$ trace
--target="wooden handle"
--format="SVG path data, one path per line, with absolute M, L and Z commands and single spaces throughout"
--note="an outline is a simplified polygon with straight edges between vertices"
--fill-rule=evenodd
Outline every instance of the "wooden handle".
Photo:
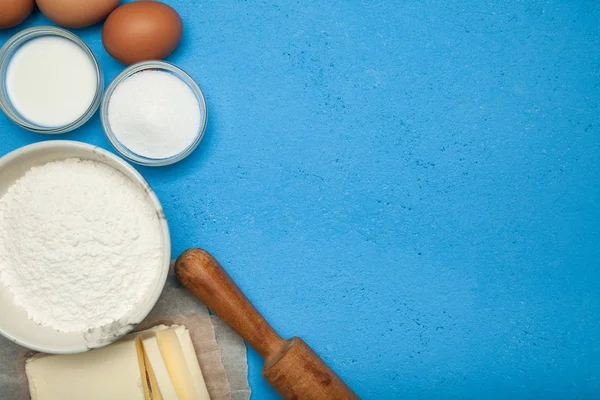
M 282 339 L 249 301 L 216 260 L 206 251 L 199 249 L 189 249 L 178 258 L 175 265 L 177 279 L 218 316 L 226 322 L 260 354 L 265 361 L 262 373 L 265 378 L 284 399 L 295 400 L 360 400 L 357 396 L 313 350 L 301 338 Z
M 175 272 L 178 280 L 211 310 L 222 319 L 243 338 L 265 359 L 269 359 L 275 356 L 285 348 L 286 341 L 279 336 L 246 297 L 218 262 L 207 252 L 201 249 L 189 249 L 179 256 L 175 265 Z

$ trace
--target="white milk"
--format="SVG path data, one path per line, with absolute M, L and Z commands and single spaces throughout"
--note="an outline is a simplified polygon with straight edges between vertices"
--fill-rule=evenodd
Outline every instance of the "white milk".
M 65 38 L 52 36 L 33 39 L 21 46 L 15 53 L 9 63 L 6 75 L 6 85 L 8 97 L 15 108 L 24 118 L 35 124 L 47 127 L 54 127 L 63 126 L 73 122 L 83 115 L 88 109 L 92 103 L 97 90 L 97 79 L 95 65 L 86 52 L 75 43 Z

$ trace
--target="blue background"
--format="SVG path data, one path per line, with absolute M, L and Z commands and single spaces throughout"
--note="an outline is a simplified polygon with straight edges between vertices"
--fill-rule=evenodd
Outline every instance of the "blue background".
M 185 32 L 182 44 L 169 59 L 189 72 L 205 91 L 210 115 L 206 136 L 197 151 L 182 163 L 163 168 L 139 168 L 162 200 L 172 232 L 174 255 L 196 245 L 211 251 L 283 336 L 302 335 L 364 399 L 425 398 L 552 399 L 600 397 L 600 106 L 600 1 L 329 1 L 168 1 L 183 17 Z M 0 119 L 0 154 L 48 138 L 18 129 L 2 115 Z M 123 67 L 101 47 L 100 26 L 76 30 L 98 55 L 108 83 Z M 110 149 L 97 116 L 80 130 L 59 137 L 92 143 Z M 250 380 L 255 399 L 278 398 L 260 377 L 261 360 L 250 352 Z M 25 26 L 49 23 L 39 12 L 17 29 L 0 32 L 2 42 Z

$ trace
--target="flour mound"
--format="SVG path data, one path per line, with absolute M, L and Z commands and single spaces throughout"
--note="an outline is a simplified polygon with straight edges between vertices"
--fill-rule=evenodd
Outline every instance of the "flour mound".
M 155 285 L 160 274 L 163 250 L 160 224 L 155 211 L 144 192 L 122 173 L 103 163 L 73 158 L 34 167 L 12 185 L 0 201 L 0 282 L 12 292 L 15 303 L 26 311 L 30 319 L 44 326 L 65 332 L 78 332 L 103 326 L 126 316 L 136 304 L 142 302 Z

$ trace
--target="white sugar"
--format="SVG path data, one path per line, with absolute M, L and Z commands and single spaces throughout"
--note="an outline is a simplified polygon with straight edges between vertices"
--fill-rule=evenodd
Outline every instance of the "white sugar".
M 197 98 L 187 84 L 175 76 L 167 72 L 149 70 L 136 73 L 118 85 L 111 96 L 108 107 L 108 121 L 113 132 L 120 143 L 136 154 L 147 158 L 162 159 L 174 156 L 182 152 L 192 145 L 198 134 L 201 121 L 200 107 Z

